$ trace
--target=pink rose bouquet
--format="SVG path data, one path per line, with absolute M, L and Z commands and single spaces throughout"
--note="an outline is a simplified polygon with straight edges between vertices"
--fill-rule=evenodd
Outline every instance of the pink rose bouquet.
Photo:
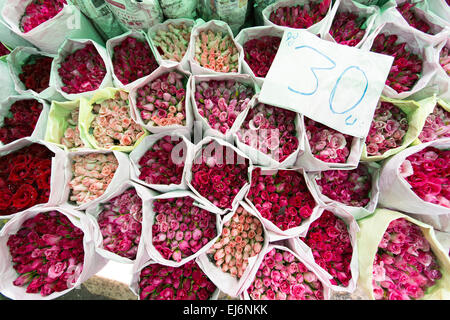
M 142 201 L 135 188 L 129 188 L 119 195 L 116 196 L 107 202 L 102 204 L 102 208 L 97 218 L 98 223 L 103 239 L 103 248 L 122 257 L 134 260 L 136 257 L 139 243 L 141 238 L 142 222 Z
M 221 209 L 231 209 L 233 202 L 238 194 L 245 185 L 249 183 L 249 160 L 240 155 L 229 146 L 223 146 L 214 140 L 202 146 L 200 152 L 194 160 L 191 171 L 192 177 L 189 182 L 192 189 L 212 203 L 215 206 Z
M 84 155 L 74 155 L 72 159 L 71 169 L 73 175 L 69 183 L 70 190 L 69 201 L 74 202 L 79 205 L 92 201 L 103 195 L 114 176 L 119 164 L 117 159 L 113 153 L 104 154 L 100 153 L 91 153 Z
M 269 35 L 258 38 L 251 39 L 244 43 L 243 47 L 244 51 L 244 59 L 252 70 L 256 77 L 260 77 L 264 78 L 267 74 L 278 50 L 281 40 L 281 38 L 277 36 L 270 36 Z
M 39 25 L 51 19 L 59 13 L 67 3 L 66 0 L 32 0 L 26 7 L 23 15 L 20 20 L 19 25 L 20 30 L 26 33 L 33 29 Z
M 187 82 L 183 74 L 173 71 L 165 73 L 136 90 L 136 107 L 139 109 L 141 118 L 146 125 L 162 127 L 166 126 L 175 125 L 186 126 L 186 88 Z
M 313 210 L 317 205 L 306 184 L 303 174 L 294 170 L 279 170 L 273 174 L 264 174 L 260 168 L 255 168 L 252 173 L 252 183 L 249 191 L 247 197 L 264 218 L 270 221 L 280 229 L 284 231 L 288 229 L 300 226 L 304 220 L 309 218 L 312 214 Z
M 438 139 L 450 137 L 450 112 L 445 109 L 438 103 L 437 103 L 434 108 L 432 113 L 426 117 L 424 126 L 418 138 L 422 143 L 433 141 Z
M 128 96 L 127 92 L 121 90 L 116 92 L 112 98 L 103 100 L 97 103 L 94 103 L 92 107 L 93 118 L 89 130 L 92 134 L 98 147 L 108 149 L 117 146 L 132 146 L 147 133 L 145 130 L 131 118 Z
M 128 36 L 120 42 L 120 44 L 116 45 L 113 49 L 112 63 L 115 76 L 117 77 L 122 84 L 126 85 L 134 81 L 152 73 L 159 66 L 153 54 L 149 45 L 146 41 L 138 39 L 132 36 Z
M 268 105 L 259 102 L 256 106 L 250 109 L 241 127 L 241 130 L 237 132 L 237 137 L 241 142 L 266 154 L 278 162 L 282 162 L 285 160 L 299 148 L 299 139 L 296 124 L 298 113 L 289 110 Z
M 329 163 L 346 163 L 348 157 L 350 153 L 353 137 L 339 132 L 320 123 L 305 117 L 304 119 L 307 139 L 313 156 L 322 161 Z
M 436 257 L 431 250 L 430 244 L 423 234 L 419 227 L 406 219 L 402 218 L 392 221 L 384 233 L 381 241 L 380 241 L 373 265 L 373 277 L 372 281 L 374 298 L 378 300 L 409 300 L 421 299 L 429 288 L 433 287 L 442 276 Z
M 216 225 L 217 215 L 194 205 L 194 198 L 187 196 L 177 198 L 155 199 L 153 202 L 154 221 L 152 227 L 152 244 L 164 259 L 178 262 L 193 255 L 210 242 L 217 234 L 217 229 Z
M 266 253 L 252 283 L 247 290 L 247 292 L 251 300 L 324 300 L 324 287 L 322 283 L 315 273 L 310 270 L 290 252 L 279 248 L 274 248 Z
M 140 300 L 208 300 L 216 290 L 216 286 L 212 283 L 194 261 L 190 261 L 179 267 L 171 267 L 158 264 L 149 264 L 140 271 L 138 287 L 139 287 L 139 296 Z
M 20 229 L 14 234 L 9 235 L 7 243 L 12 260 L 14 270 L 19 274 L 13 282 L 14 286 L 25 287 L 26 293 L 39 293 L 44 297 L 56 292 L 61 292 L 73 286 L 77 281 L 83 269 L 84 253 L 83 238 L 84 234 L 82 230 L 74 225 L 65 215 L 57 211 L 51 211 L 40 213 L 24 221 Z
M 183 160 L 174 159 L 174 148 L 178 146 L 181 143 L 185 144 L 185 142 L 170 135 L 166 135 L 155 142 L 144 154 L 139 160 L 138 163 L 140 172 L 139 179 L 147 184 L 167 185 L 174 184 L 178 185 L 182 183 L 183 173 L 185 166 L 186 154 L 183 148 L 182 154 L 176 154 Z
M 423 66 L 423 58 L 418 55 L 413 53 L 407 48 L 408 44 L 405 42 L 398 41 L 398 36 L 394 34 L 388 35 L 384 33 L 381 33 L 376 36 L 372 46 L 371 51 L 382 54 L 390 55 L 394 57 L 394 61 L 389 73 L 388 78 L 386 81 L 386 85 L 390 87 L 399 93 L 411 90 L 420 78 Z
M 269 20 L 273 23 L 280 26 L 302 29 L 306 29 L 317 23 L 323 19 L 326 15 L 329 9 L 332 4 L 331 0 L 324 0 L 320 1 L 306 1 L 303 5 L 289 6 L 284 6 L 277 9 L 270 13 Z
M 175 23 L 167 23 L 167 30 L 160 29 L 155 32 L 151 37 L 152 40 L 162 59 L 167 60 L 179 62 L 183 59 L 189 45 L 192 27 L 186 23 L 173 24 Z
M 356 169 L 348 170 L 329 170 L 320 172 L 321 176 L 315 181 L 319 187 L 320 192 L 332 200 L 342 203 L 348 206 L 357 207 L 365 207 L 370 202 L 372 187 L 372 176 L 367 165 L 360 162 Z
M 221 235 L 214 244 L 207 252 L 207 256 L 209 260 L 224 272 L 231 274 L 234 278 L 241 278 L 248 265 L 248 259 L 255 256 L 260 253 L 263 247 L 264 239 L 264 229 L 262 224 L 257 217 L 254 216 L 240 205 L 230 219 L 224 223 Z
M 333 278 L 330 283 L 338 286 L 347 287 L 352 277 L 350 265 L 352 258 L 353 250 L 347 226 L 345 222 L 330 211 L 324 210 L 320 218 L 316 220 L 311 224 L 307 234 L 302 240 L 311 248 L 314 259 L 317 264 L 328 272 Z
M 102 57 L 92 43 L 85 44 L 85 46 L 66 56 L 61 63 L 58 69 L 58 74 L 63 84 L 61 90 L 69 94 L 76 94 L 95 90 L 99 88 L 107 73 L 107 69 Z
M 389 102 L 379 101 L 378 105 L 377 105 L 368 135 L 366 139 L 366 151 L 369 156 L 383 155 L 386 151 L 400 147 L 403 143 L 404 137 L 409 128 L 407 114 L 394 104 Z
M 334 18 L 333 22 L 329 31 L 330 34 L 337 43 L 344 45 L 352 46 L 356 46 L 360 42 L 364 36 L 366 31 L 363 28 L 363 26 L 366 21 L 366 17 L 361 17 L 351 12 L 338 12 Z
M 67 120 L 68 125 L 63 135 L 60 140 L 60 143 L 70 149 L 75 148 L 81 148 L 85 147 L 84 142 L 81 140 L 79 128 L 78 129 L 79 108 L 72 110 L 68 119 Z
M 219 31 L 206 30 L 198 32 L 200 33 L 195 38 L 195 50 L 194 61 L 204 68 L 212 70 L 216 72 L 228 73 L 231 72 L 235 73 L 239 72 L 239 52 L 233 39 L 232 35 Z
M 450 160 L 450 150 L 441 150 L 430 146 L 409 156 L 404 160 L 399 169 L 401 175 L 411 186 L 414 193 L 419 197 L 425 201 L 445 207 L 450 209 L 450 178 L 448 174 L 448 164 Z
M 194 96 L 199 115 L 207 121 L 208 125 L 213 129 L 225 134 L 231 129 L 239 114 L 243 112 L 247 107 L 251 99 L 255 93 L 254 89 L 249 85 L 230 79 L 228 80 L 207 80 L 198 82 L 195 86 L 195 92 Z

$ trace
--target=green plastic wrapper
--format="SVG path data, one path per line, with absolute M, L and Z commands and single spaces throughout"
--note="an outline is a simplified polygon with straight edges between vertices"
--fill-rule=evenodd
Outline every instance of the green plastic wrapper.
M 402 213 L 385 209 L 377 209 L 374 214 L 358 221 L 360 231 L 357 236 L 357 243 L 359 262 L 359 274 L 358 287 L 365 291 L 369 298 L 374 300 L 372 281 L 373 265 L 378 246 L 391 221 L 401 218 L 404 218 L 420 227 L 424 236 L 430 244 L 431 249 L 436 256 L 442 274 L 442 278 L 436 281 L 435 285 L 426 291 L 423 300 L 450 300 L 450 258 L 436 238 L 434 229 L 430 226 Z
M 196 18 L 196 11 L 198 3 L 198 0 L 159 0 L 160 5 L 163 13 L 166 18 L 171 19 L 185 18 L 194 19 Z
M 61 139 L 69 125 L 68 120 L 72 111 L 79 108 L 82 103 L 87 105 L 87 99 L 81 98 L 76 100 L 70 101 L 61 102 L 57 101 L 52 101 L 49 113 L 47 122 L 47 126 L 44 140 L 55 144 L 67 151 L 77 151 L 77 148 L 69 148 L 61 143 Z M 83 140 L 86 148 L 90 148 L 92 147 Z
M 425 123 L 426 118 L 433 109 L 437 99 L 433 96 L 419 101 L 390 99 L 381 95 L 380 101 L 392 103 L 400 109 L 407 115 L 408 123 L 408 129 L 403 139 L 403 144 L 399 147 L 388 150 L 381 155 L 374 156 L 370 156 L 367 154 L 366 145 L 364 144 L 361 157 L 361 161 L 381 161 L 405 149 L 415 141 L 419 135 Z
M 142 30 L 146 32 L 152 26 L 163 21 L 163 13 L 158 0 L 139 0 L 141 1 L 133 0 L 106 0 L 107 5 L 117 18 L 117 20 L 125 30 Z
M 115 88 L 106 88 L 97 91 L 95 95 L 89 101 L 83 100 L 80 101 L 79 123 L 80 135 L 83 142 L 90 145 L 95 149 L 106 150 L 113 150 L 128 153 L 134 150 L 134 148 L 140 144 L 144 138 L 148 135 L 148 131 L 142 127 L 142 129 L 145 133 L 131 146 L 113 146 L 109 148 L 104 148 L 99 146 L 94 136 L 91 132 L 91 122 L 95 119 L 95 115 L 92 113 L 93 105 L 104 101 L 110 99 L 114 99 L 117 92 L 122 91 L 128 92 L 126 90 Z M 130 118 L 131 120 L 131 113 Z
M 78 8 L 81 12 L 89 18 L 94 26 L 105 41 L 113 37 L 117 36 L 121 34 L 125 31 L 124 29 L 117 20 L 115 16 L 104 0 L 67 0 L 72 4 Z

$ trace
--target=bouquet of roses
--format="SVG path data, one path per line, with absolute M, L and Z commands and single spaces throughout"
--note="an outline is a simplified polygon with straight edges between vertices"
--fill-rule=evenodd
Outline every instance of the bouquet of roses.
M 242 47 L 236 43 L 230 28 L 227 24 L 219 20 L 210 20 L 209 22 L 193 28 L 191 34 L 191 40 L 193 43 L 190 54 L 190 63 L 193 74 L 208 73 L 240 73 L 242 56 Z
M 22 32 L 28 32 L 44 22 L 51 19 L 59 13 L 67 3 L 66 0 L 50 0 L 46 1 L 38 0 L 32 0 L 26 7 L 23 15 L 20 20 L 19 27 Z
M 316 202 L 310 191 L 305 179 L 304 173 L 300 170 L 279 170 L 263 169 L 258 167 L 252 170 L 252 183 L 249 191 L 246 196 L 248 200 L 260 214 L 268 230 L 275 233 L 279 237 L 297 235 L 307 230 L 309 224 L 308 221 L 313 221 L 317 216 L 318 207 Z
M 97 92 L 93 98 L 87 103 L 80 103 L 80 129 L 89 143 L 96 148 L 102 149 L 117 150 L 128 152 L 134 149 L 142 140 L 147 134 L 146 130 L 132 119 L 128 98 L 129 94 L 124 90 L 112 88 L 107 88 Z
M 206 251 L 213 243 L 220 232 L 220 218 L 216 211 L 207 210 L 203 207 L 198 205 L 199 199 L 189 191 L 175 191 L 158 196 L 152 197 L 150 204 L 151 212 L 149 216 L 150 221 L 148 225 L 149 230 L 145 230 L 146 246 L 149 254 L 154 260 L 167 265 L 178 266 L 183 264 L 195 258 Z
M 142 83 L 130 90 L 130 103 L 134 114 L 133 118 L 150 131 L 154 133 L 176 128 L 190 128 L 192 123 L 189 100 L 188 98 L 190 93 L 188 83 L 188 74 L 180 68 L 176 66 L 174 67 L 161 67 L 151 75 L 145 78 Z
M 397 6 L 396 8 L 406 22 L 412 27 L 422 32 L 430 35 L 434 35 L 438 33 L 443 30 L 444 25 L 441 24 L 441 22 L 446 23 L 438 17 L 434 16 L 430 16 L 430 12 L 424 11 L 422 6 L 418 6 L 418 3 L 413 3 L 408 0 Z
M 110 190 L 115 190 L 127 180 L 129 175 L 129 168 L 128 157 L 123 153 L 116 151 L 78 151 L 69 153 L 66 162 L 66 183 L 64 193 L 67 201 L 69 205 L 75 206 L 75 209 L 82 210 L 109 197 L 113 191 Z
M 152 195 L 144 186 L 128 181 L 123 184 L 112 194 L 107 199 L 103 200 L 97 205 L 91 206 L 86 209 L 86 213 L 90 216 L 94 218 L 102 236 L 102 240 L 100 244 L 96 249 L 102 257 L 122 263 L 134 263 L 137 257 L 138 248 L 143 241 L 142 238 L 143 213 L 145 209 L 143 202 Z
M 78 127 L 79 109 L 74 109 L 70 112 L 70 116 L 67 120 L 68 125 L 66 129 L 63 134 L 63 136 L 60 141 L 60 143 L 70 149 L 75 148 L 81 148 L 85 146 L 80 136 L 80 132 Z
M 250 109 L 240 129 L 236 135 L 236 140 L 238 148 L 245 151 L 255 163 L 267 166 L 288 166 L 294 163 L 300 150 L 300 141 L 303 137 L 301 133 L 301 119 L 298 113 L 285 109 L 256 102 L 256 105 Z
M 344 291 L 353 292 L 355 288 L 358 277 L 358 267 L 357 263 L 358 257 L 356 249 L 356 238 L 359 228 L 354 217 L 344 210 L 331 206 L 324 207 L 319 219 L 315 220 L 310 226 L 306 235 L 299 238 L 298 246 L 311 255 L 317 265 L 328 273 L 332 277 L 328 280 L 335 291 Z
M 193 147 L 192 143 L 185 137 L 183 131 L 175 131 L 169 134 L 163 132 L 146 137 L 138 147 L 130 153 L 129 158 L 134 169 L 131 173 L 131 179 L 160 192 L 167 192 L 176 189 L 185 189 L 185 163 L 190 161 Z
M 74 39 L 67 39 L 61 46 L 52 64 L 52 71 L 50 77 L 50 85 L 68 100 L 72 100 L 81 97 L 90 98 L 95 90 L 107 87 L 112 85 L 111 76 L 111 62 L 108 58 L 105 48 L 92 40 Z
M 220 235 L 212 246 L 206 252 L 197 258 L 200 268 L 205 271 L 212 281 L 218 285 L 220 290 L 231 296 L 238 296 L 245 288 L 245 283 L 250 272 L 255 265 L 257 256 L 265 250 L 268 244 L 267 234 L 263 224 L 246 203 L 240 202 L 236 210 L 226 215 L 222 221 L 222 230 Z
M 450 138 L 444 138 L 437 140 L 420 144 L 406 149 L 390 158 L 383 166 L 380 176 L 380 195 L 379 202 L 381 206 L 395 210 L 400 210 L 407 213 L 415 218 L 431 225 L 438 230 L 449 231 L 450 208 L 449 179 L 447 172 L 450 152 Z
M 24 97 L 20 96 L 13 96 L 8 98 L 0 104 L 0 145 L 8 144 L 19 139 L 26 137 L 31 137 L 37 139 L 43 138 L 44 131 L 49 110 L 47 103 L 44 100 Z
M 156 25 L 150 28 L 148 34 L 161 60 L 166 63 L 168 62 L 179 63 L 186 61 L 186 54 L 190 43 L 191 31 L 194 24 L 194 20 L 184 19 L 170 19 L 161 24 Z M 187 63 L 183 63 L 184 66 Z
M 106 261 L 97 256 L 94 249 L 95 243 L 98 239 L 98 235 L 94 231 L 92 222 L 83 215 L 76 211 L 52 207 L 26 210 L 19 219 L 14 219 L 1 230 L 0 235 L 2 247 L 1 269 L 5 271 L 0 278 L 2 294 L 13 299 L 51 299 L 59 297 L 79 285 L 103 267 Z
M 190 189 L 203 200 L 223 211 L 231 210 L 243 197 L 249 185 L 251 165 L 250 161 L 232 145 L 220 140 L 210 137 L 206 137 L 195 146 L 193 162 L 188 165 L 186 179 Z
M 215 285 L 199 267 L 195 261 L 190 261 L 178 267 L 167 266 L 151 262 L 149 263 L 140 270 L 136 285 L 140 300 L 204 300 L 213 299 L 217 290 Z
M 285 0 L 276 2 L 266 7 L 262 12 L 265 25 L 275 25 L 283 27 L 302 29 L 307 29 L 313 33 L 318 34 L 320 31 L 322 25 L 325 21 L 328 13 L 333 5 L 334 5 L 331 0 L 310 0 L 306 1 L 290 0 Z
M 288 249 L 277 245 L 270 245 L 267 249 L 250 285 L 243 294 L 244 299 L 257 300 L 324 300 L 329 298 L 329 288 L 321 278 L 314 270 L 310 263 L 305 261 Z
M 356 219 L 360 219 L 368 215 L 372 214 L 376 207 L 379 195 L 379 178 L 380 166 L 375 163 L 360 162 L 356 169 L 346 170 L 328 170 L 315 173 L 314 172 L 307 174 L 313 187 L 319 196 L 319 201 L 321 205 L 334 203 L 336 205 L 342 205 L 344 209 L 353 215 Z
M 441 100 L 436 103 L 432 113 L 428 115 L 425 121 L 423 128 L 418 137 L 418 140 L 423 143 L 432 141 L 443 138 L 450 138 L 450 106 L 445 101 Z
M 419 82 L 423 77 L 421 88 L 424 82 L 428 82 L 428 77 L 423 76 L 428 73 L 424 66 L 423 61 L 427 59 L 424 48 L 426 44 L 418 42 L 411 33 L 407 33 L 407 29 L 388 23 L 378 33 L 371 36 L 372 40 L 368 42 L 367 46 L 370 46 L 370 50 L 377 53 L 389 55 L 394 57 L 394 61 L 391 68 L 386 82 L 386 86 L 390 87 L 397 95 L 403 93 L 419 89 Z M 399 98 L 405 96 L 401 95 Z
M 61 151 L 40 143 L 33 143 L 31 140 L 23 139 L 9 145 L 7 149 L 3 150 L 0 159 L 0 216 L 8 216 L 12 215 L 39 204 L 44 204 L 51 203 L 58 198 L 58 185 L 51 184 L 56 169 L 62 169 L 62 167 L 52 166 L 53 159 L 61 161 Z M 54 195 L 50 198 L 52 192 Z
M 450 260 L 447 252 L 437 240 L 432 227 L 401 213 L 384 209 L 377 209 L 373 216 L 360 220 L 360 231 L 358 235 L 359 261 L 361 273 L 359 282 L 371 299 L 382 300 L 405 300 L 428 299 L 435 300 L 448 299 L 450 287 L 448 281 L 450 266 Z
M 227 139 L 230 135 L 237 131 L 245 116 L 255 92 L 255 84 L 250 76 L 245 75 L 233 76 L 206 76 L 193 76 L 192 81 L 192 90 L 195 102 L 193 105 L 196 118 L 202 121 L 205 135 L 209 135 L 221 137 Z
M 111 60 L 113 72 L 113 77 L 116 87 L 125 87 L 150 74 L 157 69 L 158 64 L 145 35 L 144 35 L 139 32 L 130 31 L 119 36 L 109 39 L 106 43 L 106 49 Z
M 21 68 L 21 73 L 19 74 L 19 78 L 26 90 L 31 90 L 37 93 L 40 93 L 45 90 L 49 87 L 50 74 L 53 58 L 48 56 L 42 55 L 31 55 L 24 63 Z

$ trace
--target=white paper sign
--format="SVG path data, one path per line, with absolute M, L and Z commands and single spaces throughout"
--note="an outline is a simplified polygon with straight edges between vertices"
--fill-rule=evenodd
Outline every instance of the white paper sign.
M 393 57 L 337 44 L 323 40 L 305 30 L 285 30 L 279 49 L 265 80 L 261 90 L 259 100 L 264 103 L 292 110 L 339 131 L 346 134 L 362 138 L 367 136 L 377 103 L 379 99 L 392 64 Z

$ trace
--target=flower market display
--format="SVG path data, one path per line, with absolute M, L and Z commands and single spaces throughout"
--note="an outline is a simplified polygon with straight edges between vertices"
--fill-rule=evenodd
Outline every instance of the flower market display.
M 109 300 L 235 300 L 236 306 L 263 300 L 291 300 L 298 315 L 303 313 L 303 300 L 381 300 L 450 300 L 450 24 L 449 0 L 194 0 L 7 0 L 0 4 L 0 65 L 2 81 L 0 88 L 0 300 L 43 300 L 79 298 L 80 292 L 97 290 L 98 283 L 114 280 L 114 291 L 97 294 Z M 205 315 L 207 301 L 200 308 L 191 303 L 184 314 Z M 163 315 L 168 315 L 180 309 L 166 306 Z

